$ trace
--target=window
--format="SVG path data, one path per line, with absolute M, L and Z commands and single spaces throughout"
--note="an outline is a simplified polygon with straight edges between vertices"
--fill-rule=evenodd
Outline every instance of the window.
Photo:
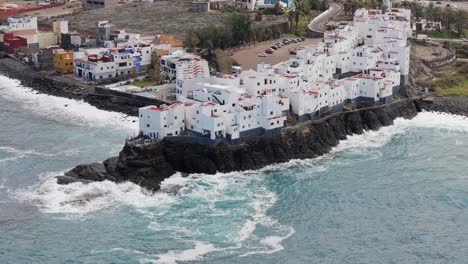
M 145 126 L 149 128 L 150 126 L 150 124 L 148 124 Z

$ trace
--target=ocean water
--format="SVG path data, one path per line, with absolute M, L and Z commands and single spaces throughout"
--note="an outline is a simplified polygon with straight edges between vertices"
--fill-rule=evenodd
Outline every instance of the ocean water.
M 0 263 L 468 263 L 468 119 L 447 114 L 421 113 L 412 120 L 397 119 L 394 126 L 352 137 L 342 142 L 329 154 L 317 159 L 294 161 L 269 167 L 262 170 L 212 175 L 193 175 L 185 179 L 177 174 L 165 181 L 162 192 L 152 195 L 132 183 L 118 184 L 106 182 L 57 186 L 54 177 L 78 164 L 99 161 L 119 153 L 126 136 L 136 134 L 137 124 L 134 119 L 97 109 L 85 103 L 35 93 L 10 79 L 0 76 Z M 172 192 L 174 186 L 182 186 L 178 192 Z

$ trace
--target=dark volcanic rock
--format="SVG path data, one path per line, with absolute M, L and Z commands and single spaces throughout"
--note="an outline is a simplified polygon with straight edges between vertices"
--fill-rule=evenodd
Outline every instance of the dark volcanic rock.
M 432 102 L 430 101 L 421 101 L 421 107 L 423 110 L 437 112 L 442 112 L 454 114 L 459 115 L 468 116 L 468 97 L 462 96 L 449 96 L 445 97 L 435 97 Z
M 292 159 L 298 159 L 313 158 L 325 154 L 349 135 L 362 133 L 367 129 L 376 130 L 383 126 L 391 125 L 396 117 L 411 118 L 415 116 L 421 108 L 418 101 L 414 99 L 392 103 L 388 105 L 368 108 L 331 115 L 319 120 L 306 122 L 292 127 L 284 128 L 281 136 L 272 138 L 258 137 L 250 138 L 237 145 L 222 144 L 214 145 L 202 145 L 173 141 L 167 139 L 160 142 L 141 144 L 137 142 L 127 143 L 117 157 L 110 158 L 101 164 L 97 163 L 78 166 L 63 176 L 57 177 L 59 183 L 65 184 L 71 182 L 71 178 L 78 180 L 92 180 L 96 181 L 109 180 L 118 182 L 131 181 L 153 191 L 160 189 L 160 182 L 177 172 L 214 174 L 218 172 L 227 172 L 259 169 L 271 164 L 287 162 Z
M 94 87 L 71 82 L 60 81 L 60 76 L 54 76 L 50 73 L 46 73 L 33 70 L 30 66 L 9 58 L 0 59 L 0 73 L 9 77 L 20 80 L 22 85 L 26 87 L 29 87 L 41 93 L 77 100 L 82 100 L 98 108 L 103 110 L 120 112 L 129 115 L 134 116 L 138 116 L 138 106 L 126 104 L 119 102 L 115 102 L 111 96 L 106 96 L 94 94 Z M 57 77 L 57 79 L 51 78 L 53 77 Z

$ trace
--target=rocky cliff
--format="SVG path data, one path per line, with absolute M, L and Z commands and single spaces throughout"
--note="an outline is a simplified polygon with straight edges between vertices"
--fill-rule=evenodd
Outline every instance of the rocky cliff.
M 313 158 L 325 154 L 349 135 L 362 133 L 366 130 L 376 130 L 383 126 L 392 125 L 394 119 L 399 117 L 412 118 L 421 110 L 419 100 L 413 99 L 409 99 L 386 105 L 362 109 L 331 115 L 316 121 L 311 121 L 282 129 L 281 136 L 270 138 L 260 137 L 250 138 L 237 145 L 222 144 L 214 145 L 200 145 L 166 140 L 147 144 L 127 143 L 117 157 L 110 158 L 103 162 L 77 166 L 63 176 L 57 177 L 59 185 L 79 181 L 85 182 L 109 180 L 117 182 L 130 181 L 154 191 L 158 190 L 162 181 L 177 172 L 214 174 L 218 172 L 226 172 L 259 169 L 271 164 L 287 162 L 292 159 L 300 159 Z

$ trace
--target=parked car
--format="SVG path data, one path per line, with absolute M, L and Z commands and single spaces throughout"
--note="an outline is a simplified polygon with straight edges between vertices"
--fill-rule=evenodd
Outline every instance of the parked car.
M 267 54 L 265 53 L 262 53 L 258 54 L 258 57 L 267 57 Z
M 298 42 L 302 42 L 302 39 L 301 38 L 297 38 L 296 41 Z
M 296 49 L 290 49 L 289 52 L 290 55 L 297 55 L 297 53 Z
M 304 37 L 299 38 L 302 40 L 300 41 L 305 41 L 307 39 Z
M 272 49 L 269 49 L 265 50 L 265 53 L 268 54 L 273 54 L 274 52 L 274 50 Z
M 292 43 L 296 43 L 299 42 L 295 39 L 291 39 L 290 42 Z
M 282 43 L 276 43 L 275 45 L 279 47 L 281 47 L 285 45 Z
M 276 50 L 278 49 L 278 47 L 274 45 L 269 48 Z
M 463 42 L 468 42 L 468 38 L 463 38 Z
M 288 45 L 291 43 L 287 40 L 283 40 L 282 44 L 283 43 L 284 45 Z
M 287 39 L 283 39 L 283 42 L 289 42 L 289 40 Z

